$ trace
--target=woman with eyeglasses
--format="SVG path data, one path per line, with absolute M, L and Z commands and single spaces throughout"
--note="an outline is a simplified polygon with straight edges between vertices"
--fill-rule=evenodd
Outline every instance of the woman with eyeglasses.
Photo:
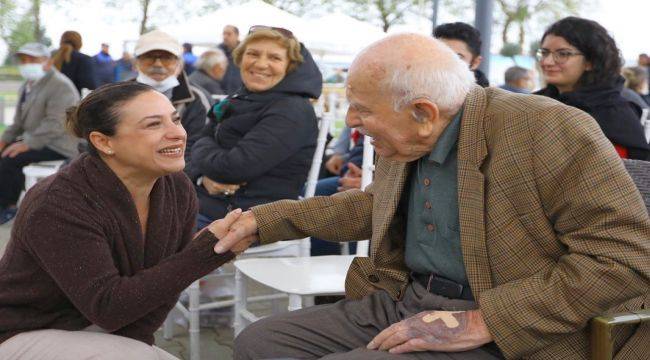
M 551 25 L 543 35 L 540 48 L 537 55 L 547 87 L 535 94 L 551 97 L 565 104 L 576 107 L 588 113 L 597 121 L 606 137 L 610 140 L 621 157 L 635 159 L 650 160 L 650 145 L 646 142 L 640 120 L 641 109 L 621 96 L 624 80 L 621 74 L 621 57 L 615 42 L 601 25 L 594 21 L 575 17 L 567 17 Z
M 237 208 L 247 209 L 253 206 L 281 199 L 297 199 L 306 179 L 315 149 L 317 134 L 317 119 L 309 100 L 319 98 L 322 87 L 322 76 L 308 50 L 286 29 L 263 26 L 253 26 L 247 36 L 233 52 L 234 61 L 240 69 L 243 87 L 235 93 L 213 107 L 210 115 L 211 120 L 204 130 L 203 135 L 193 146 L 189 174 L 196 183 L 200 206 L 198 222 L 199 227 L 225 216 L 230 210 Z

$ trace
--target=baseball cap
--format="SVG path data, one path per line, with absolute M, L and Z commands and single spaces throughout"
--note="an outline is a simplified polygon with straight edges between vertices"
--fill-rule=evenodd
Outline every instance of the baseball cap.
M 183 49 L 177 40 L 165 32 L 158 30 L 153 30 L 153 31 L 143 34 L 138 40 L 135 47 L 135 57 L 139 56 L 147 52 L 155 50 L 161 50 L 169 52 L 179 57 L 183 54 Z
M 27 55 L 35 57 L 50 57 L 50 52 L 47 46 L 43 44 L 33 42 L 31 43 L 27 43 L 22 46 L 16 51 L 16 55 L 21 54 Z

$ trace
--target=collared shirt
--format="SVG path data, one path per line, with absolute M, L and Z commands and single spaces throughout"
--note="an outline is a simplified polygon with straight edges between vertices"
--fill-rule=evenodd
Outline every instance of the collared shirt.
M 421 274 L 434 273 L 463 285 L 469 286 L 462 256 L 459 227 L 457 172 L 457 143 L 463 110 L 461 109 L 443 132 L 430 154 L 419 159 L 415 165 L 410 182 L 406 236 L 406 264 L 410 270 Z

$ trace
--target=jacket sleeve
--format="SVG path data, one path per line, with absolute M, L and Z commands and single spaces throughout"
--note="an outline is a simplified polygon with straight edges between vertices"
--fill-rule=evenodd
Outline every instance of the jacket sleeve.
M 293 106 L 293 110 L 288 115 L 278 112 L 270 111 L 262 115 L 263 117 L 238 143 L 235 147 L 228 149 L 222 148 L 214 137 L 203 137 L 194 145 L 192 159 L 202 174 L 217 182 L 233 184 L 237 184 L 249 181 L 265 173 L 297 152 L 300 148 L 316 142 L 316 123 L 313 110 L 309 104 L 287 104 L 277 103 L 276 107 L 284 107 L 284 113 Z
M 183 220 L 184 242 L 187 246 L 153 266 L 142 270 L 131 276 L 122 276 L 114 264 L 110 234 L 119 230 L 106 223 L 98 211 L 90 211 L 88 206 L 68 206 L 65 212 L 57 205 L 62 202 L 79 203 L 78 198 L 51 190 L 49 196 L 56 194 L 55 198 L 46 201 L 28 215 L 24 225 L 17 231 L 41 266 L 52 278 L 75 306 L 88 320 L 109 332 L 114 332 L 141 319 L 140 327 L 133 325 L 130 331 L 143 331 L 142 326 L 153 327 L 152 319 L 142 319 L 151 312 L 175 301 L 179 293 L 193 282 L 233 258 L 232 252 L 217 256 L 212 249 L 218 240 L 207 230 L 192 240 L 192 234 L 196 213 L 196 201 Z M 156 241 L 171 241 L 163 238 Z
M 207 113 L 210 107 L 210 101 L 206 93 L 194 86 L 190 85 L 190 88 L 196 99 L 186 107 L 182 115 L 182 124 L 187 134 L 185 157 L 186 164 L 190 164 L 192 158 L 191 151 L 193 146 L 202 135 L 202 131 L 208 122 Z
M 257 221 L 260 240 L 264 244 L 282 240 L 298 239 L 310 236 L 336 241 L 350 241 L 368 239 L 372 237 L 372 227 L 373 201 L 375 192 L 382 188 L 379 184 L 387 181 L 390 168 L 390 162 L 378 159 L 373 182 L 363 190 L 354 189 L 328 196 L 318 196 L 303 200 L 282 200 L 250 208 Z
M 63 84 L 55 89 L 56 93 L 43 94 L 43 96 L 48 96 L 40 125 L 33 131 L 24 133 L 24 142 L 32 149 L 39 150 L 46 146 L 55 139 L 65 135 L 65 114 L 67 108 L 76 104 L 79 100 L 79 96 L 76 89 L 71 85 Z
M 639 193 L 609 141 L 605 138 L 594 120 L 579 110 L 563 106 L 559 110 L 537 115 L 542 119 L 530 123 L 530 138 L 535 149 L 532 160 L 536 185 L 546 216 L 553 225 L 557 239 L 568 250 L 552 267 L 541 269 L 534 275 L 504 284 L 480 293 L 478 299 L 485 321 L 497 344 L 507 358 L 522 358 L 554 343 L 565 336 L 585 328 L 592 317 L 602 314 L 613 306 L 647 293 L 650 283 L 650 220 Z

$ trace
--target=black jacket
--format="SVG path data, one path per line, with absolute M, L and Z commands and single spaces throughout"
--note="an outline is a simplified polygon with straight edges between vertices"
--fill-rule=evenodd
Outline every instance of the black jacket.
M 190 177 L 194 182 L 203 175 L 217 182 L 231 184 L 244 184 L 233 196 L 209 195 L 203 186 L 197 186 L 201 214 L 214 219 L 223 217 L 228 210 L 239 207 L 246 210 L 252 206 L 282 199 L 297 199 L 309 171 L 316 144 L 318 130 L 316 116 L 308 98 L 319 98 L 322 88 L 322 76 L 308 51 L 303 47 L 301 51 L 305 61 L 273 88 L 264 92 L 253 93 L 243 88 L 236 94 L 229 97 L 212 109 L 212 119 L 192 149 Z
M 72 51 L 70 62 L 63 62 L 60 72 L 67 76 L 72 81 L 80 94 L 83 87 L 93 91 L 97 86 L 97 80 L 95 76 L 94 62 L 91 57 L 77 51 Z
M 219 81 L 214 79 L 202 70 L 198 69 L 188 76 L 189 81 L 193 84 L 198 86 L 202 88 L 212 95 L 222 95 L 226 92 L 223 90 Z
M 222 80 L 221 81 L 221 85 L 222 89 L 227 93 L 225 94 L 231 95 L 237 92 L 243 86 L 241 78 L 240 71 L 239 67 L 235 64 L 232 55 L 232 51 L 223 43 L 217 46 L 225 53 L 228 60 L 228 65 L 226 71 Z
M 550 85 L 534 94 L 551 97 L 565 104 L 581 109 L 593 117 L 597 122 L 605 135 L 612 143 L 626 148 L 630 159 L 650 160 L 650 147 L 644 138 L 644 130 L 640 122 L 641 110 L 638 106 L 624 99 L 621 95 L 624 80 L 621 76 L 615 83 L 581 88 L 576 91 L 560 94 L 557 87 Z

